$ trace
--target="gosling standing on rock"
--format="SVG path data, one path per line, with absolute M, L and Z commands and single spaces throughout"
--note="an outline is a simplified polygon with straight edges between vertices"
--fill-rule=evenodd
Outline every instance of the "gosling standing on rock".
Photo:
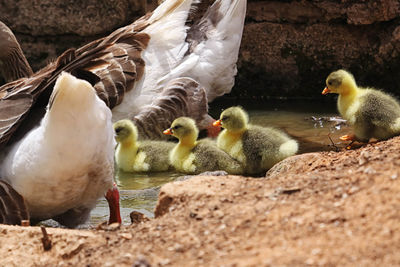
M 169 153 L 175 145 L 173 143 L 160 141 L 138 141 L 138 132 L 136 126 L 129 120 L 126 119 L 115 122 L 113 126 L 116 136 L 115 138 L 118 144 L 115 154 L 116 165 L 125 172 L 151 172 L 166 171 L 172 168 L 169 162 Z
M 297 142 L 284 133 L 277 129 L 252 125 L 248 123 L 248 115 L 241 107 L 231 107 L 222 112 L 219 119 L 213 125 L 219 125 L 225 128 L 218 137 L 217 142 L 218 147 L 227 152 L 230 156 L 239 161 L 244 165 L 246 174 L 260 174 L 265 172 L 278 162 L 286 158 L 295 154 L 298 150 L 298 146 Z
M 198 130 L 193 119 L 186 117 L 181 117 L 173 121 L 171 127 L 165 130 L 163 134 L 171 135 L 179 139 L 179 143 L 174 147 L 170 154 L 170 161 L 177 171 L 190 174 L 201 173 L 201 172 L 223 170 L 231 174 L 242 174 L 242 167 L 240 163 L 233 159 L 226 153 L 218 148 L 215 143 L 210 140 L 206 139 L 197 142 L 198 134 Z
M 347 120 L 349 124 L 354 127 L 354 134 L 342 136 L 340 139 L 344 141 L 353 141 L 368 142 L 370 138 L 375 138 L 378 140 L 384 140 L 400 134 L 400 106 L 397 100 L 381 91 L 371 88 L 364 88 L 358 87 L 352 74 L 344 70 L 338 70 L 330 74 L 326 80 L 326 87 L 321 94 L 335 93 L 339 95 L 337 105 L 339 111 L 343 118 Z M 351 148 L 351 143 L 348 147 Z

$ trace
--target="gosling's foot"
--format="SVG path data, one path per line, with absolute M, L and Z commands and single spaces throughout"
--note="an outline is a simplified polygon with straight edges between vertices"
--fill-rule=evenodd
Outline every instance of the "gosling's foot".
M 355 139 L 355 136 L 353 135 L 344 135 L 339 138 L 339 139 L 343 141 L 353 141 L 354 143 Z
M 352 146 L 353 144 L 356 140 L 354 135 L 344 135 L 339 138 L 339 139 L 343 141 L 351 141 L 350 144 L 346 146 L 347 151 L 348 150 L 352 149 Z

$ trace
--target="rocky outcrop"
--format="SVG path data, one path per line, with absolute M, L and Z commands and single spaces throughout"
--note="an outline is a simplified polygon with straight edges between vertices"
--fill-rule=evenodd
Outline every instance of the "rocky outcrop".
M 239 73 L 234 95 L 249 94 L 253 95 L 296 96 L 318 96 L 325 85 L 325 79 L 330 72 L 339 68 L 345 68 L 353 72 L 360 84 L 382 87 L 393 92 L 397 91 L 400 86 L 400 2 L 394 0 L 368 1 L 281 1 L 249 2 L 247 20 L 240 54 Z
M 23 50 L 26 53 L 28 60 L 36 71 L 58 56 L 67 49 L 73 47 L 78 47 L 90 41 L 108 34 L 115 29 L 130 23 L 140 16 L 144 14 L 146 10 L 152 9 L 155 5 L 149 0 L 148 4 L 146 0 L 121 0 L 103 1 L 99 0 L 77 1 L 64 1 L 58 0 L 54 1 L 50 0 L 36 1 L 23 0 L 13 1 L 0 0 L 0 19 L 11 28 L 20 42 Z
M 366 0 L 350 1 L 314 0 L 310 1 L 257 1 L 249 0 L 247 15 L 238 65 L 238 74 L 232 96 L 240 97 L 259 96 L 278 96 L 301 97 L 319 96 L 324 84 L 326 76 L 332 71 L 339 68 L 345 68 L 353 72 L 360 84 L 380 87 L 397 94 L 400 83 L 400 1 L 394 0 L 364 1 Z M 0 19 L 10 26 L 15 32 L 34 69 L 39 68 L 68 48 L 76 47 L 108 33 L 114 29 L 129 23 L 154 6 L 156 1 L 136 0 L 121 0 L 109 1 L 91 0 L 83 2 L 71 1 L 11 1 L 0 0 Z

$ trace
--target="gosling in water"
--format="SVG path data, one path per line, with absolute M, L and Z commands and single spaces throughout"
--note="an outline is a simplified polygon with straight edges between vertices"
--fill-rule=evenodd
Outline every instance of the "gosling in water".
M 218 148 L 215 143 L 208 139 L 197 141 L 198 135 L 198 130 L 193 119 L 186 117 L 181 117 L 173 121 L 171 127 L 165 130 L 163 134 L 171 135 L 179 139 L 179 143 L 174 147 L 170 154 L 170 161 L 177 171 L 190 174 L 194 174 L 209 171 L 223 170 L 231 174 L 241 174 L 243 171 L 241 164 L 232 158 L 226 153 Z
M 153 172 L 166 171 L 172 168 L 169 162 L 169 153 L 175 145 L 171 142 L 159 141 L 152 141 L 148 140 L 144 141 L 138 141 L 138 131 L 136 126 L 128 118 L 114 123 L 115 138 L 118 144 L 115 154 L 116 165 L 125 172 Z
M 222 126 L 224 129 L 218 137 L 217 142 L 218 147 L 226 152 L 233 158 L 239 161 L 245 166 L 244 170 L 246 174 L 261 174 L 265 172 L 278 162 L 286 158 L 295 154 L 298 150 L 298 143 L 283 132 L 277 129 L 269 127 L 264 127 L 252 125 L 247 122 L 249 121 L 248 114 L 240 107 L 231 107 L 222 112 L 219 119 L 213 124 Z

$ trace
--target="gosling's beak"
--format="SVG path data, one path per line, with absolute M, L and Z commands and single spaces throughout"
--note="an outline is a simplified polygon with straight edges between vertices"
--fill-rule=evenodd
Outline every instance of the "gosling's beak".
M 207 130 L 207 136 L 211 138 L 217 137 L 219 134 L 221 130 L 221 128 L 219 124 L 216 124 L 216 123 L 215 119 L 213 122 L 209 124 L 210 125 L 206 128 Z
M 330 93 L 330 89 L 327 87 L 326 86 L 322 92 L 323 95 L 325 95 L 329 93 Z
M 213 124 L 213 126 L 221 126 L 221 120 L 216 120 Z
M 173 133 L 171 128 L 169 128 L 165 130 L 164 129 L 163 134 L 169 135 L 172 135 Z

